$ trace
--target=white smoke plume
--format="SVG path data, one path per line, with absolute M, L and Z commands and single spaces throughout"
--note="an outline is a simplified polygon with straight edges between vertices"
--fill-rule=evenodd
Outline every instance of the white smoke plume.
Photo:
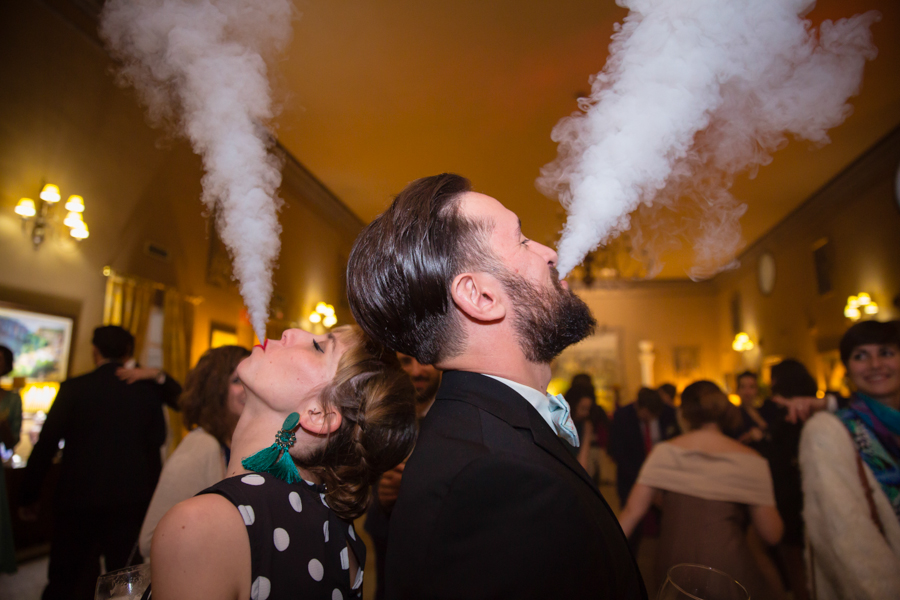
M 263 341 L 272 291 L 272 269 L 280 249 L 280 226 L 276 215 L 282 202 L 275 194 L 281 182 L 280 161 L 269 152 L 274 142 L 266 127 L 274 115 L 265 59 L 283 50 L 291 36 L 292 6 L 288 0 L 107 0 L 101 15 L 100 32 L 112 56 L 121 63 L 118 74 L 121 83 L 134 86 L 148 110 L 151 123 L 173 125 L 189 139 L 195 152 L 202 157 L 204 169 L 202 200 L 211 214 L 215 214 L 218 233 L 230 251 L 236 276 L 256 335 Z
M 689 274 L 693 279 L 709 277 L 732 262 L 742 243 L 739 219 L 746 208 L 728 192 L 735 176 L 771 162 L 771 153 L 787 143 L 788 135 L 818 144 L 828 143 L 827 130 L 840 124 L 852 111 L 846 100 L 859 91 L 865 62 L 877 55 L 869 28 L 881 15 L 873 11 L 834 22 L 826 21 L 817 29 L 803 17 L 815 4 L 809 0 L 616 0 L 631 11 L 615 32 L 604 70 L 592 78 L 591 96 L 580 100 L 581 111 L 563 119 L 553 128 L 552 139 L 559 143 L 557 159 L 543 168 L 536 184 L 544 194 L 558 197 L 569 213 L 559 246 L 559 271 L 563 277 L 589 253 L 631 227 L 631 214 L 640 207 L 642 228 L 631 232 L 632 242 L 653 256 L 672 244 L 674 232 L 694 238 L 695 263 Z M 662 214 L 661 207 L 695 215 L 680 224 L 680 232 L 647 231 L 646 224 Z

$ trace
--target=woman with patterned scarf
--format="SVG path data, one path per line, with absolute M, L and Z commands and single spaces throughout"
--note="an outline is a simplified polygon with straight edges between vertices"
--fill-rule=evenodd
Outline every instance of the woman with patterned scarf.
M 850 327 L 840 342 L 841 359 L 856 390 L 847 406 L 835 413 L 821 412 L 809 419 L 802 432 L 800 447 L 800 463 L 802 471 L 811 597 L 821 600 L 853 598 L 858 600 L 900 598 L 900 322 L 865 321 Z

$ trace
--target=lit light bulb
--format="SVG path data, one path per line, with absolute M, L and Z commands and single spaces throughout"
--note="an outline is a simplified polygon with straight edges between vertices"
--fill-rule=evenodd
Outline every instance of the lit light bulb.
M 83 198 L 79 195 L 70 195 L 65 205 L 66 210 L 74 212 L 81 213 L 85 210 Z
M 81 226 L 72 228 L 70 231 L 70 235 L 74 238 L 80 240 L 85 239 L 89 237 L 89 233 L 88 228 L 86 224 L 82 222 Z
M 869 302 L 864 306 L 864 310 L 865 314 L 870 315 L 874 315 L 879 312 L 879 308 L 876 302 Z
M 78 212 L 70 210 L 64 220 L 65 225 L 71 228 L 80 228 L 84 223 L 83 218 L 81 212 Z
M 40 198 L 45 201 L 50 203 L 54 203 L 58 202 L 61 198 L 60 192 L 58 186 L 51 184 L 46 184 L 43 188 L 40 194 Z
M 312 312 L 309 317 L 309 321 L 313 323 L 317 323 L 321 322 L 322 318 L 321 314 L 317 312 Z
M 845 307 L 844 312 L 844 316 L 852 320 L 856 320 L 860 318 L 860 312 L 858 308 L 854 306 L 849 305 Z
M 332 314 L 324 317 L 323 323 L 326 327 L 330 328 L 331 327 L 337 323 L 337 317 Z
M 869 294 L 865 293 L 860 293 L 857 297 L 857 306 L 866 306 L 871 302 L 871 298 Z
M 327 306 L 325 302 L 318 302 L 315 307 L 315 311 L 320 314 L 325 314 L 326 306 Z
M 33 200 L 29 198 L 21 198 L 18 202 L 15 208 L 15 213 L 26 219 L 36 215 L 36 208 Z
M 329 304 L 325 304 L 325 305 L 321 311 L 318 311 L 326 317 L 333 316 L 334 316 L 335 312 L 334 308 L 333 306 Z

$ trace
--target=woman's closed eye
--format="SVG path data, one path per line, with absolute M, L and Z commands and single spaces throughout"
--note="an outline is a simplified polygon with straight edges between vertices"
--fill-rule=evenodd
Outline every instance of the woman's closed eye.
M 322 348 L 314 338 L 313 343 L 313 345 L 316 351 L 317 350 L 319 352 L 324 354 L 324 350 Z

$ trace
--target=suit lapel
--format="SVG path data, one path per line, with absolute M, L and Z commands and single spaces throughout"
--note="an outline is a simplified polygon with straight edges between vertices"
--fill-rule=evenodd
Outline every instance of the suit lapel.
M 449 371 L 444 373 L 441 385 L 437 395 L 437 399 L 457 400 L 471 404 L 499 418 L 515 428 L 530 430 L 535 444 L 576 474 L 598 497 L 602 497 L 597 487 L 577 461 L 532 405 L 513 389 L 501 382 L 481 374 L 458 371 Z

